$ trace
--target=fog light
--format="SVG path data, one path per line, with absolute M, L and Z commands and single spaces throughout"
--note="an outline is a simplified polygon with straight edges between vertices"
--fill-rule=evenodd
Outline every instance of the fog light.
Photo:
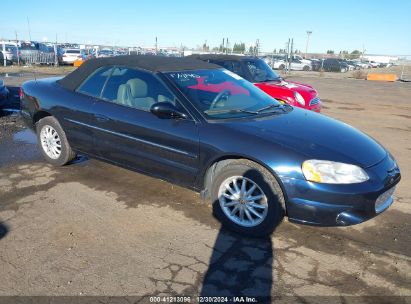
M 378 197 L 375 203 L 375 209 L 376 213 L 380 213 L 389 207 L 393 202 L 393 196 L 395 189 L 395 187 L 392 187 L 392 188 L 388 190 L 382 194 Z

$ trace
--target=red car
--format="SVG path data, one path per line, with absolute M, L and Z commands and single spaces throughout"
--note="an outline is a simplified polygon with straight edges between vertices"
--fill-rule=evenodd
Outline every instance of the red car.
M 293 81 L 285 81 L 268 66 L 263 60 L 256 57 L 229 55 L 192 55 L 191 57 L 219 65 L 253 83 L 262 90 L 279 101 L 285 103 L 298 107 L 317 112 L 321 112 L 321 102 L 315 89 L 308 85 Z

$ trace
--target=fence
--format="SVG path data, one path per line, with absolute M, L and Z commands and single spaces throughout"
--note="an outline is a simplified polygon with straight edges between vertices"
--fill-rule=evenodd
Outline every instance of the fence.
M 19 57 L 20 62 L 21 62 L 26 65 L 39 64 L 55 64 L 56 62 L 56 57 L 54 53 L 50 53 L 32 52 L 34 53 L 22 54 Z

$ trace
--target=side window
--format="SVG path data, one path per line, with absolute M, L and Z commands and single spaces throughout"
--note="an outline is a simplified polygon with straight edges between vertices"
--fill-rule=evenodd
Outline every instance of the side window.
M 102 67 L 98 69 L 92 74 L 81 84 L 77 90 L 79 92 L 95 97 L 100 97 L 100 95 L 107 78 L 110 74 L 112 67 Z
M 175 103 L 175 98 L 169 91 L 155 76 L 150 73 L 137 70 L 131 68 L 119 67 L 115 67 L 103 91 L 102 98 L 108 101 L 122 105 L 132 107 L 140 110 L 149 111 L 153 104 L 159 102 L 166 102 Z
M 236 61 L 214 61 L 213 63 L 217 64 L 224 67 L 226 69 L 244 78 L 244 74 L 243 74 L 240 62 Z
M 233 72 L 242 77 L 245 78 L 245 76 L 242 69 L 241 64 L 241 63 L 237 61 L 233 61 L 232 64 L 232 72 Z

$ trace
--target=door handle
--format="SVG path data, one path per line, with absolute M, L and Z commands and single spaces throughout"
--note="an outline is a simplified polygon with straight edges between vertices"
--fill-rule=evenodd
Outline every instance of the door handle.
M 94 114 L 94 118 L 95 117 L 97 121 L 104 122 L 106 122 L 110 119 L 106 116 L 101 114 Z

